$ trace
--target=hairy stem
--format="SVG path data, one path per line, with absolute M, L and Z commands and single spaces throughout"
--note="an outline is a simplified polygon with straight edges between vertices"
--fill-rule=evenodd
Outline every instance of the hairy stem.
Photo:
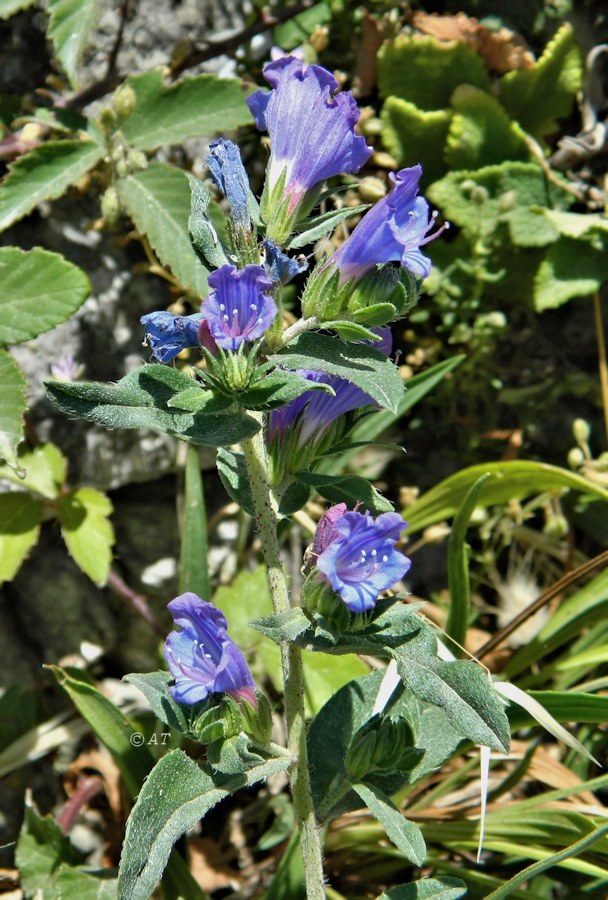
M 303 672 L 301 650 L 292 644 L 286 642 L 281 645 L 282 666 L 285 690 L 285 709 L 288 737 L 288 748 L 294 761 L 290 773 L 292 795 L 299 831 L 305 874 L 308 900 L 324 900 L 325 896 L 320 833 L 315 820 L 308 765 L 306 741 Z M 278 515 L 276 502 L 270 489 L 267 472 L 265 439 L 262 427 L 256 436 L 242 444 L 254 504 L 264 559 L 267 567 L 269 585 L 275 613 L 279 614 L 289 611 L 290 604 L 285 573 L 281 559 L 277 531 Z M 263 426 L 263 414 L 249 412 L 254 415 Z

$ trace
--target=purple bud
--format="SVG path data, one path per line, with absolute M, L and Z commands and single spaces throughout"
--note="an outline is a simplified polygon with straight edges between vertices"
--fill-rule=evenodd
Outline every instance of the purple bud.
M 295 258 L 290 257 L 279 248 L 273 241 L 266 239 L 263 243 L 266 256 L 265 263 L 265 268 L 272 281 L 286 284 L 292 280 L 295 276 L 307 270 L 308 266 L 308 262 L 305 257 Z
M 334 527 L 334 523 L 345 514 L 348 510 L 346 503 L 340 503 L 330 508 L 324 513 L 319 522 L 316 529 L 313 542 L 313 553 L 318 556 L 324 551 L 331 542 L 339 536 Z
M 220 188 L 229 203 L 233 220 L 237 226 L 246 231 L 250 229 L 251 223 L 248 206 L 249 190 L 249 182 L 241 158 L 238 146 L 229 140 L 220 139 L 210 144 L 210 153 L 207 162 L 213 182 Z
M 203 317 L 200 313 L 187 316 L 175 315 L 165 311 L 159 311 L 142 316 L 140 322 L 144 325 L 146 332 L 146 340 L 152 351 L 154 357 L 162 363 L 166 363 L 172 360 L 183 350 L 189 347 L 195 347 L 199 345 L 198 332 Z
M 243 699 L 256 708 L 257 704 L 254 682 L 242 652 L 227 635 L 227 622 L 222 612 L 211 603 L 205 602 L 193 593 L 184 593 L 170 602 L 168 608 L 179 630 L 171 633 L 165 641 L 164 654 L 175 683 L 169 690 L 176 701 L 190 705 L 205 700 L 211 693 L 227 693 L 239 700 Z
M 213 290 L 203 302 L 201 309 L 207 321 L 210 332 L 218 346 L 224 349 L 234 351 L 245 341 L 252 342 L 263 336 L 276 317 L 278 309 L 272 296 L 266 293 L 272 286 L 272 282 L 262 267 L 249 264 L 239 271 L 233 266 L 225 265 L 209 275 L 208 281 Z

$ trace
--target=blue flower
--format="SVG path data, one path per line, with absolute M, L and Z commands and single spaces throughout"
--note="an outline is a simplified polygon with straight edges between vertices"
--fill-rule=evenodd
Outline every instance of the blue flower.
M 316 566 L 334 590 L 339 595 L 351 612 L 361 613 L 374 607 L 380 593 L 392 586 L 406 574 L 410 566 L 410 560 L 394 547 L 400 535 L 407 525 L 398 513 L 383 513 L 375 519 L 370 515 L 353 511 L 334 517 L 322 538 L 324 548 L 316 560 Z
M 305 257 L 290 257 L 285 253 L 271 240 L 265 239 L 263 243 L 265 254 L 265 268 L 272 281 L 286 284 L 292 280 L 296 275 L 305 271 L 308 267 L 308 262 Z
M 154 357 L 162 363 L 166 363 L 172 360 L 185 348 L 199 346 L 198 331 L 204 318 L 201 313 L 188 316 L 175 315 L 168 312 L 159 311 L 142 316 L 140 320 L 146 331 L 146 340 L 152 351 Z
M 228 693 L 237 700 L 246 699 L 253 707 L 257 705 L 254 682 L 244 656 L 227 634 L 227 623 L 223 613 L 211 603 L 203 601 L 194 593 L 185 593 L 170 602 L 168 608 L 179 630 L 171 633 L 165 641 L 164 654 L 175 683 L 169 690 L 175 700 L 187 704 L 194 704 L 205 699 L 212 693 Z
M 343 283 L 353 278 L 357 280 L 376 265 L 391 262 L 399 262 L 417 277 L 426 278 L 431 271 L 431 260 L 420 252 L 420 247 L 436 237 L 440 232 L 427 236 L 434 219 L 429 216 L 429 206 L 422 197 L 418 197 L 418 184 L 422 171 L 421 166 L 417 165 L 391 174 L 392 187 L 387 196 L 375 204 L 365 215 L 344 244 L 335 252 L 326 265 L 336 265 L 340 270 L 340 279 Z
M 307 65 L 293 56 L 286 56 L 273 61 L 264 68 L 264 76 L 273 89 L 269 92 L 257 91 L 248 98 L 247 102 L 259 129 L 268 131 L 271 139 L 271 154 L 267 174 L 267 189 L 271 192 L 285 172 L 283 198 L 288 198 L 288 212 L 292 212 L 310 190 L 329 177 L 342 173 L 356 173 L 370 157 L 373 148 L 367 146 L 364 138 L 355 134 L 354 128 L 359 119 L 359 111 L 351 92 L 341 92 L 334 96 L 339 86 L 333 75 L 318 65 Z
M 242 162 L 238 146 L 229 140 L 219 139 L 210 145 L 210 153 L 207 162 L 213 182 L 220 188 L 229 203 L 232 216 L 236 226 L 246 231 L 251 228 L 251 223 L 248 202 L 250 188 L 248 178 Z
M 207 321 L 211 334 L 219 347 L 228 350 L 237 350 L 244 341 L 252 342 L 263 336 L 264 332 L 269 328 L 277 314 L 278 309 L 272 296 L 266 293 L 272 286 L 272 282 L 262 267 L 250 264 L 239 270 L 230 265 L 226 265 L 209 275 L 208 281 L 213 290 L 203 302 L 201 310 Z

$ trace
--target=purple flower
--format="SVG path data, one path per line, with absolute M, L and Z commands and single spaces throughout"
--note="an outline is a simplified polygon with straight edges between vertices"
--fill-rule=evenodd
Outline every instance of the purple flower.
M 352 612 L 361 613 L 374 607 L 380 593 L 390 587 L 407 573 L 411 561 L 394 547 L 400 535 L 407 525 L 398 513 L 383 513 L 375 519 L 370 515 L 353 511 L 331 518 L 329 524 L 331 531 L 322 535 L 322 543 L 325 547 L 317 558 L 316 564 L 318 569 Z M 331 510 L 325 515 L 330 516 Z
M 243 655 L 239 649 L 227 635 L 227 622 L 222 612 L 211 603 L 205 602 L 193 593 L 185 593 L 170 602 L 168 608 L 179 630 L 171 633 L 165 641 L 164 652 L 175 685 L 169 688 L 171 694 L 176 701 L 187 704 L 194 704 L 205 699 L 212 693 L 227 693 L 239 700 L 244 699 L 252 705 L 256 706 L 255 684 Z
M 433 223 L 434 217 L 429 218 L 429 206 L 422 197 L 418 197 L 418 183 L 423 169 L 418 165 L 391 174 L 392 187 L 387 196 L 375 204 L 365 215 L 344 244 L 335 252 L 326 265 L 336 265 L 340 270 L 342 283 L 354 278 L 358 280 L 375 265 L 391 262 L 399 262 L 416 276 L 424 278 L 430 274 L 431 261 L 420 252 L 420 247 L 436 237 L 440 232 L 427 236 L 429 230 Z
M 175 315 L 168 312 L 159 311 L 142 316 L 140 320 L 145 327 L 146 333 L 146 340 L 152 351 L 154 357 L 162 363 L 166 363 L 173 360 L 184 348 L 199 346 L 198 333 L 203 317 L 201 313 L 188 316 Z
M 340 86 L 332 74 L 318 65 L 307 65 L 293 56 L 286 56 L 275 60 L 264 68 L 264 76 L 273 89 L 269 92 L 257 91 L 248 98 L 247 102 L 259 129 L 269 131 L 272 147 L 267 176 L 270 192 L 286 171 L 283 198 L 289 197 L 288 212 L 291 213 L 309 191 L 329 177 L 342 173 L 356 173 L 370 157 L 373 148 L 367 146 L 364 138 L 355 134 L 354 127 L 359 119 L 359 111 L 351 92 L 341 92 L 333 96 Z
M 219 347 L 229 350 L 237 350 L 244 341 L 254 341 L 261 337 L 270 326 L 277 314 L 278 309 L 272 296 L 266 293 L 272 286 L 272 282 L 262 267 L 250 264 L 239 270 L 230 265 L 226 265 L 209 275 L 208 281 L 213 290 L 203 302 L 201 309 L 207 321 L 211 334 Z
M 296 275 L 305 271 L 308 267 L 308 262 L 305 257 L 300 256 L 295 258 L 290 257 L 279 248 L 273 241 L 266 239 L 263 243 L 265 254 L 265 268 L 267 273 L 273 282 L 279 282 L 283 284 L 288 284 Z
M 229 203 L 233 219 L 237 226 L 246 231 L 250 229 L 251 223 L 248 204 L 249 192 L 249 182 L 241 158 L 238 146 L 231 141 L 220 139 L 210 145 L 210 153 L 207 162 L 213 182 L 220 188 Z

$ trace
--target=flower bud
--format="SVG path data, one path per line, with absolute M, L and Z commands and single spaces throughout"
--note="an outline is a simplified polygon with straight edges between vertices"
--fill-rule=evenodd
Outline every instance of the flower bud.
M 269 744 L 271 737 L 273 723 L 272 720 L 272 711 L 267 697 L 259 691 L 256 692 L 257 704 L 257 709 L 247 702 L 243 703 L 240 710 L 242 715 L 244 730 L 249 733 L 257 745 L 264 747 Z
M 231 697 L 223 696 L 220 701 L 210 706 L 206 705 L 200 712 L 195 710 L 189 724 L 189 732 L 202 744 L 209 744 L 214 741 L 223 739 L 239 733 L 242 728 L 242 717 L 237 703 Z
M 354 780 L 359 780 L 373 773 L 384 774 L 398 771 L 402 773 L 415 767 L 425 751 L 414 747 L 415 736 L 409 723 L 405 718 L 391 719 L 380 714 L 373 717 L 361 727 L 354 736 L 345 758 L 345 768 L 349 776 Z
M 148 160 L 146 156 L 142 151 L 134 149 L 129 149 L 126 158 L 126 163 L 130 171 L 132 172 L 144 170 L 148 167 Z
M 569 531 L 569 525 L 568 521 L 564 515 L 551 512 L 547 515 L 543 531 L 544 534 L 554 539 L 559 540 L 566 536 Z
M 124 84 L 116 89 L 113 96 L 113 106 L 118 116 L 122 119 L 126 118 L 132 114 L 136 105 L 136 93 L 130 85 Z
M 573 447 L 568 453 L 567 459 L 569 467 L 574 470 L 578 469 L 578 468 L 584 464 L 585 460 L 585 455 L 580 447 Z
M 120 204 L 118 194 L 114 187 L 109 187 L 102 196 L 101 201 L 101 210 L 104 221 L 108 227 L 112 227 L 116 225 L 120 217 Z
M 572 431 L 575 439 L 578 444 L 586 444 L 590 437 L 591 429 L 587 421 L 581 418 L 574 419 L 572 426 Z
M 332 588 L 328 582 L 319 578 L 317 572 L 314 570 L 305 580 L 302 588 L 301 597 L 302 606 L 306 609 L 317 612 L 335 627 L 341 630 L 349 627 L 352 617 L 347 607 L 340 597 Z

